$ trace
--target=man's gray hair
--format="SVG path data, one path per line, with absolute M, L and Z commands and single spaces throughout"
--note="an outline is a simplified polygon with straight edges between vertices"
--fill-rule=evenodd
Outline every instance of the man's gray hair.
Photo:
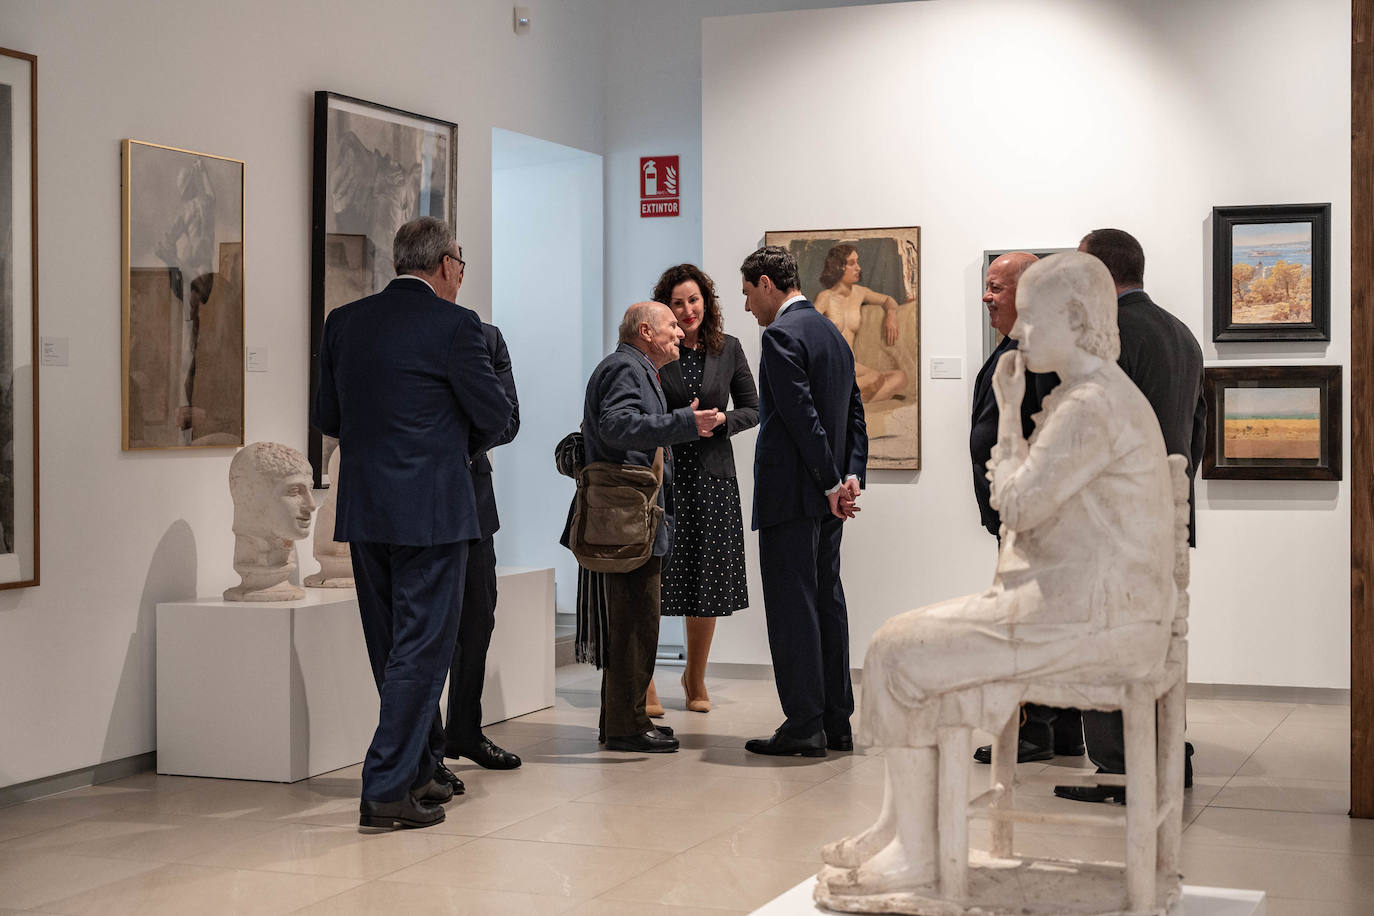
M 656 318 L 659 309 L 667 309 L 664 305 L 654 302 L 641 302 L 630 306 L 625 313 L 619 327 L 619 343 L 634 343 L 638 338 L 639 326 L 644 323 L 648 323 L 652 329 L 658 330 L 659 322 Z
M 441 219 L 426 216 L 407 222 L 396 233 L 393 243 L 393 263 L 397 275 L 416 273 L 432 273 L 439 268 L 445 255 L 452 253 L 456 239 L 453 228 Z

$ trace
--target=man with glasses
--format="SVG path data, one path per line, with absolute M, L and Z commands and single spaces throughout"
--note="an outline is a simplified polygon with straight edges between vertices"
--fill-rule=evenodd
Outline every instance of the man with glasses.
M 397 277 L 381 292 L 333 310 L 326 321 L 320 353 L 320 376 L 311 417 L 320 432 L 340 439 L 340 480 L 334 539 L 349 542 L 364 634 L 380 697 L 379 723 L 363 764 L 360 826 L 384 829 L 431 826 L 445 819 L 439 803 L 451 799 L 456 788 L 430 745 L 431 727 L 455 646 L 470 542 L 482 537 L 468 456 L 486 449 L 506 430 L 513 408 L 496 374 L 478 315 L 455 304 L 464 266 L 451 226 L 425 216 L 399 228 L 392 248 Z

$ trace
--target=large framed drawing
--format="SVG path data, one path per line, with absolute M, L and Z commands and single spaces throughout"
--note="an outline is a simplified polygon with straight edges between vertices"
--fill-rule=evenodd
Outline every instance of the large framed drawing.
M 986 288 L 988 269 L 997 258 L 1016 251 L 1025 251 L 1041 259 L 1054 254 L 1077 250 L 1073 248 L 1023 248 L 1021 249 L 1008 249 L 986 250 L 983 253 L 980 293 L 980 298 Z M 985 306 L 982 310 L 982 354 L 984 363 L 1004 337 L 996 328 L 992 327 L 987 309 Z
M 1208 407 L 1208 435 L 1202 466 L 1202 477 L 1212 479 L 1341 480 L 1342 451 L 1342 368 L 1338 365 L 1312 365 L 1304 366 L 1228 367 L 1205 368 L 1204 391 Z
M 784 246 L 798 258 L 800 291 L 838 326 L 853 349 L 870 442 L 868 468 L 920 469 L 920 227 L 766 232 L 765 244 Z
M 1213 208 L 1213 341 L 1271 341 L 1330 340 L 1330 203 L 1287 205 L 1222 207 Z
M 127 139 L 122 144 L 123 172 L 123 448 L 127 450 L 230 447 L 244 445 L 244 162 L 235 159 Z
M 312 230 L 311 354 L 310 393 L 312 403 L 319 373 L 319 352 L 326 315 L 335 307 L 382 290 L 394 277 L 392 243 L 399 226 L 421 216 L 434 216 L 456 225 L 456 124 L 330 92 L 315 92 Z M 337 443 L 310 427 L 308 448 L 317 486 L 327 486 L 328 457 Z
M 38 320 L 36 56 L 0 47 L 0 589 L 39 585 L 38 433 Z

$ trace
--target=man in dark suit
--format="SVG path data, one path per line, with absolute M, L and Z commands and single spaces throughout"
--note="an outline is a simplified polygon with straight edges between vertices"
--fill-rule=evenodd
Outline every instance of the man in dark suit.
M 1206 439 L 1206 403 L 1203 391 L 1203 355 L 1196 338 L 1183 322 L 1154 303 L 1142 287 L 1145 259 L 1141 245 L 1133 236 L 1119 229 L 1097 229 L 1084 236 L 1078 249 L 1099 258 L 1107 267 L 1116 286 L 1121 350 L 1118 363 L 1148 400 L 1160 424 L 1168 454 L 1179 454 L 1188 459 L 1189 493 L 1189 544 L 1196 546 L 1193 504 L 1193 476 L 1202 458 Z M 1120 712 L 1083 711 L 1083 727 L 1088 756 L 1101 773 L 1121 774 L 1125 769 L 1123 721 Z M 1097 786 L 1078 787 L 1056 786 L 1055 795 L 1081 801 L 1125 801 L 1125 788 Z M 1192 786 L 1191 746 L 1186 746 L 1185 787 Z
M 830 750 L 853 750 L 850 718 L 854 707 L 850 676 L 847 611 L 839 572 L 842 523 L 860 510 L 854 505 L 865 479 L 868 441 L 852 351 L 833 323 L 799 293 L 796 259 L 784 248 L 766 245 L 746 258 L 741 268 L 745 306 L 762 328 L 760 367 L 760 429 L 756 445 L 752 527 L 759 532 L 760 563 L 771 657 L 779 697 L 786 719 L 771 737 L 748 740 L 746 749 L 757 754 L 822 757 Z
M 602 671 L 600 732 L 608 750 L 654 753 L 675 752 L 680 744 L 675 737 L 656 728 L 646 714 L 645 695 L 655 667 L 659 627 L 661 569 L 672 542 L 671 464 L 669 445 L 712 435 L 717 410 L 696 410 L 697 402 L 669 412 L 658 375 L 660 368 L 679 357 L 678 347 L 683 335 L 670 308 L 657 302 L 632 304 L 620 323 L 618 348 L 599 363 L 587 383 L 582 429 L 586 461 L 653 467 L 658 449 L 663 449 L 662 480 L 656 501 L 665 512 L 655 532 L 651 559 L 630 572 L 602 574 L 608 625 L 606 661 Z M 561 543 L 569 544 L 566 528 Z
M 443 820 L 444 810 L 432 802 L 451 799 L 455 788 L 435 777 L 443 763 L 430 750 L 430 731 L 457 634 L 469 542 L 481 535 L 469 463 L 470 442 L 484 449 L 506 429 L 513 408 L 493 370 L 477 314 L 454 304 L 464 265 L 450 226 L 427 216 L 400 227 L 392 247 L 397 277 L 382 292 L 335 309 L 326 321 L 320 355 L 321 376 L 312 408 L 312 421 L 323 433 L 340 438 L 341 460 L 335 539 L 349 542 L 364 633 L 381 700 L 379 722 L 363 764 L 360 827 L 429 826 Z
M 484 685 L 487 654 L 495 622 L 494 614 L 498 596 L 494 534 L 500 528 L 492 479 L 492 466 L 486 450 L 473 453 L 471 468 L 481 537 L 469 546 L 458 636 L 450 666 L 446 726 L 438 719 L 430 742 L 436 758 L 464 756 L 486 769 L 518 769 L 521 758 L 490 741 L 481 731 L 481 697 Z M 482 330 L 495 372 L 513 408 L 510 423 L 491 447 L 507 444 L 515 438 L 520 426 L 518 399 L 509 353 L 501 332 L 494 325 L 482 323 Z M 461 783 L 454 775 L 455 789 L 461 792 Z
M 990 504 L 990 486 L 987 476 L 987 465 L 998 436 L 999 410 L 992 388 L 992 375 L 1003 354 L 1018 347 L 1017 341 L 1009 336 L 1017 318 L 1016 295 L 1021 273 L 1038 258 L 1027 252 L 1010 252 L 997 258 L 988 268 L 982 301 L 988 309 L 990 324 L 1004 336 L 978 373 L 975 381 L 969 442 L 972 462 L 974 491 L 984 527 L 1000 541 L 1001 520 L 997 511 Z M 1081 755 L 1084 749 L 1079 711 L 1072 709 L 1057 709 L 1036 704 L 1025 704 L 1019 733 L 1018 762 L 1043 761 L 1061 755 Z M 1022 435 L 1028 440 L 1034 428 L 1032 416 L 1041 410 L 1042 400 L 1060 381 L 1056 373 L 1036 373 L 1027 371 L 1025 391 L 1021 406 Z M 973 756 L 978 763 L 991 763 L 991 746 L 981 746 Z

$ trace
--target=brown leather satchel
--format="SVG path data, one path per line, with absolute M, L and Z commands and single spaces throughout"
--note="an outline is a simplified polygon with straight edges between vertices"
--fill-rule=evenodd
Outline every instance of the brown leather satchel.
M 578 469 L 574 510 L 569 536 L 569 547 L 582 567 L 595 572 L 622 573 L 637 569 L 651 558 L 655 534 L 665 511 L 657 503 L 657 495 L 662 482 L 663 450 L 660 446 L 656 451 L 652 467 L 616 464 L 608 462 L 592 462 Z

